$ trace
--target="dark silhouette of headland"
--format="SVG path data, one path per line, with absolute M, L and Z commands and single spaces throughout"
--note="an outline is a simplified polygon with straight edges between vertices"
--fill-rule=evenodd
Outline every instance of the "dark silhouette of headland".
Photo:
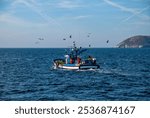
M 146 36 L 138 35 L 136 36 L 135 36 L 128 38 L 127 39 L 123 41 L 118 44 L 117 45 L 118 48 L 150 48 L 150 36 Z

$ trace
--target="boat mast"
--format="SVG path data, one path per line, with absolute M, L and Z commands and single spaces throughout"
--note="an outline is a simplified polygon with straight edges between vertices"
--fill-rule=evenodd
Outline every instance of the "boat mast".
M 77 48 L 76 47 L 76 44 L 74 40 L 73 42 L 73 49 Z
M 75 59 L 77 59 L 78 53 L 78 49 L 77 49 L 75 41 L 73 41 L 73 52 L 75 53 L 74 57 L 75 55 Z

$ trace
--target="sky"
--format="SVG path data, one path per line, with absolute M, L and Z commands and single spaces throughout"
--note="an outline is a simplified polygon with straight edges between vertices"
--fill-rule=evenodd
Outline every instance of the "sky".
M 76 41 L 77 45 L 84 47 L 88 47 L 89 43 L 93 47 L 114 47 L 123 40 L 132 36 L 139 35 L 150 35 L 150 0 L 0 0 L 0 48 L 36 48 L 45 48 L 62 47 L 66 47 L 71 46 L 73 41 Z M 110 41 L 107 43 L 108 39 Z M 70 39 L 70 35 L 72 36 Z

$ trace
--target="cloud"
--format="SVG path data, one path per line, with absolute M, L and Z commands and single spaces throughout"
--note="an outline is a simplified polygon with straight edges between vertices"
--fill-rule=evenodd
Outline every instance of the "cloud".
M 16 25 L 14 26 L 29 27 L 31 26 L 34 27 L 32 26 L 36 27 L 47 26 L 47 23 L 37 23 L 25 20 L 15 16 L 10 13 L 4 13 L 6 14 L 1 14 L 0 17 L 0 23 L 3 24 L 8 24 L 9 26 Z
M 150 8 L 150 6 L 148 6 L 142 9 L 129 8 L 116 3 L 117 2 L 113 2 L 109 0 L 103 0 L 104 2 L 112 6 L 113 7 L 120 9 L 122 11 L 127 12 L 132 14 L 132 15 L 128 17 L 121 21 L 124 22 L 125 22 L 136 16 L 137 16 L 144 20 L 150 20 L 150 16 L 143 14 L 142 13 Z
M 14 16 L 9 13 L 4 13 L 6 14 L 1 14 L 0 17 L 0 22 L 11 24 L 19 25 L 24 24 L 28 23 L 27 22 L 18 18 Z
M 37 27 L 41 26 L 45 26 L 49 23 L 53 24 L 57 24 L 55 20 L 54 22 L 54 19 L 51 18 L 44 13 L 43 12 L 36 2 L 34 1 L 36 0 L 12 0 L 14 1 L 10 1 L 9 4 L 9 9 L 7 10 L 1 11 L 0 17 L 0 21 L 1 23 L 5 23 L 9 25 L 24 26 L 22 27 L 26 26 L 24 27 L 28 26 L 26 27 L 31 26 L 37 26 Z M 16 11 L 14 11 L 19 9 L 15 9 L 19 6 L 17 5 L 23 5 L 27 7 L 31 10 L 35 12 L 37 14 L 43 19 L 45 19 L 43 20 L 48 22 L 45 22 L 39 23 L 31 21 L 23 19 L 16 15 L 15 14 Z
M 46 21 L 48 22 L 46 23 L 53 24 L 58 24 L 60 23 L 56 22 L 57 21 L 53 18 L 49 16 L 45 13 L 43 9 L 42 10 L 38 3 L 34 0 L 15 0 L 13 4 L 15 6 L 18 4 L 22 4 L 26 6 L 32 10 L 36 13 L 42 18 Z
M 138 16 L 144 12 L 145 11 L 149 9 L 150 7 L 149 5 L 148 7 L 146 7 L 139 11 L 137 13 L 130 16 L 122 21 L 123 22 L 125 22 L 136 16 Z M 142 15 L 142 20 L 144 17 L 144 20 L 150 20 L 150 17 L 146 15 Z
M 65 1 L 60 1 L 62 2 L 58 3 L 58 7 L 61 8 L 65 8 L 67 9 L 78 8 L 82 6 L 78 3 L 67 0 L 63 0 Z
M 91 17 L 91 15 L 79 15 L 81 16 L 77 16 L 72 19 L 78 20 Z
M 123 11 L 128 12 L 133 14 L 137 14 L 138 12 L 138 11 L 132 8 L 129 8 L 116 3 L 109 0 L 105 0 L 103 1 L 110 5 L 116 8 L 118 8 Z

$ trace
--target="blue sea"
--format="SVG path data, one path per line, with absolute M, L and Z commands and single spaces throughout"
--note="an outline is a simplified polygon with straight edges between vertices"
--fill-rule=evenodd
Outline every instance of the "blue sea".
M 65 70 L 58 70 L 52 68 L 53 64 L 52 63 L 53 59 L 58 58 L 64 57 L 65 49 L 57 48 L 45 48 L 41 49 L 39 48 L 35 49 L 25 48 L 24 49 L 18 48 L 4 48 L 0 50 L 0 101 L 18 101 L 29 101 L 33 100 L 38 101 L 73 101 L 85 101 L 89 100 L 96 101 L 135 101 L 150 101 L 150 49 L 130 49 L 108 48 L 99 48 L 89 49 L 83 56 L 86 58 L 87 55 L 91 55 L 97 58 L 97 62 L 100 66 L 100 69 L 96 70 L 75 71 Z

